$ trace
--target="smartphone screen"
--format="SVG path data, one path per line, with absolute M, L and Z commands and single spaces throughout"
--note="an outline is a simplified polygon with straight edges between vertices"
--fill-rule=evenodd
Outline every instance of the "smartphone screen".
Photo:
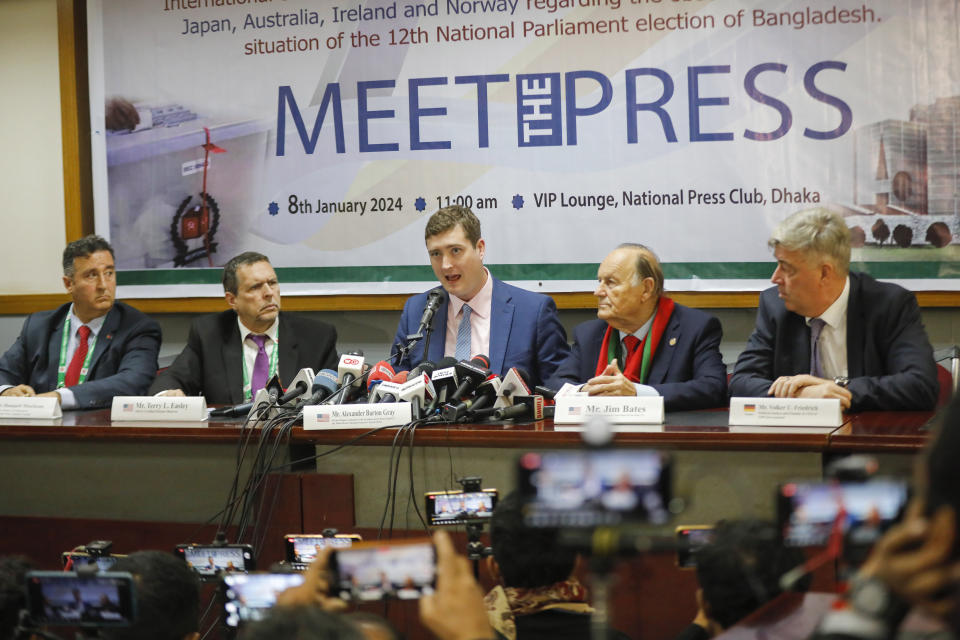
M 278 595 L 290 587 L 298 586 L 304 582 L 304 575 L 300 573 L 254 573 L 243 574 L 225 574 L 223 578 L 224 604 L 224 622 L 226 626 L 234 629 L 245 623 L 261 620 L 275 603 Z
M 703 525 L 696 525 L 692 526 L 681 526 L 676 528 L 677 556 L 676 560 L 678 568 L 687 569 L 696 569 L 696 556 L 700 549 L 712 543 L 715 537 L 715 531 L 713 526 Z
M 426 494 L 426 509 L 429 525 L 451 525 L 490 519 L 497 502 L 498 493 L 496 489 L 484 489 L 476 492 L 453 491 L 445 492 L 430 492 Z
M 345 600 L 373 601 L 387 598 L 416 599 L 423 595 L 433 593 L 436 573 L 435 552 L 431 540 L 426 539 L 395 542 L 387 544 L 378 542 L 358 543 L 348 549 L 337 550 L 331 557 L 331 568 L 335 575 L 334 582 L 338 595 Z
M 525 454 L 520 457 L 518 487 L 526 502 L 526 522 L 531 527 L 584 527 L 611 526 L 626 523 L 647 523 L 662 524 L 668 520 L 671 495 L 671 459 L 662 452 L 643 450 L 603 450 L 599 451 L 565 451 Z
M 175 551 L 181 557 L 202 577 L 207 579 L 217 576 L 221 571 L 228 572 L 244 572 L 256 569 L 251 545 L 225 545 L 221 546 L 184 544 L 178 545 Z
M 34 622 L 41 625 L 97 626 L 128 626 L 135 618 L 133 576 L 124 572 L 99 573 L 89 576 L 81 576 L 73 572 L 57 572 L 35 571 L 27 574 L 28 609 Z
M 319 534 L 312 535 L 304 534 L 289 534 L 285 536 L 286 561 L 295 564 L 308 564 L 314 561 L 322 549 L 329 547 L 338 549 L 351 547 L 355 542 L 362 542 L 362 537 L 356 534 L 341 534 L 325 537 Z
M 93 556 L 84 552 L 70 551 L 66 551 L 61 554 L 61 558 L 64 568 L 73 569 L 77 567 L 96 564 L 99 572 L 105 572 L 110 570 L 116 563 L 118 559 L 126 557 L 127 556 L 122 554 L 103 556 Z
M 900 518 L 910 497 L 907 481 L 895 479 L 875 479 L 866 482 L 786 483 L 779 487 L 778 502 L 778 519 L 785 544 L 789 546 L 820 546 L 826 544 L 838 519 L 846 538 L 846 543 L 851 546 L 864 546 L 873 544 L 891 524 Z

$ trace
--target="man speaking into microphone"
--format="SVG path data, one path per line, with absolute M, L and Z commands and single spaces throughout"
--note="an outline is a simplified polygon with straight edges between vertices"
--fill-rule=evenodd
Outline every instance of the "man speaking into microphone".
M 483 263 L 485 248 L 479 220 L 470 209 L 458 205 L 439 209 L 428 220 L 425 231 L 425 241 L 432 268 L 446 295 L 435 289 L 412 297 L 405 304 L 392 349 L 393 354 L 408 342 L 407 337 L 428 326 L 430 330 L 397 365 L 397 369 L 411 369 L 425 360 L 437 361 L 448 355 L 462 361 L 478 354 L 488 354 L 492 371 L 501 376 L 514 366 L 528 372 L 534 385 L 550 378 L 569 353 L 565 332 L 559 320 L 555 304 L 550 297 L 509 285 L 493 277 Z
M 177 395 L 203 395 L 209 404 L 238 404 L 249 402 L 271 377 L 278 374 L 282 384 L 290 384 L 300 369 L 337 369 L 336 330 L 332 325 L 301 316 L 281 313 L 281 298 L 277 276 L 267 257 L 257 252 L 245 252 L 234 257 L 225 265 L 222 279 L 228 311 L 201 316 L 192 323 L 186 346 L 169 368 L 159 374 L 150 389 L 150 394 Z

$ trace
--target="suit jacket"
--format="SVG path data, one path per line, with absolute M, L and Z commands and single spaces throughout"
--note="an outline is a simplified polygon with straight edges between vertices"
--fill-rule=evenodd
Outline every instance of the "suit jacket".
M 192 323 L 186 346 L 169 368 L 159 374 L 150 389 L 150 394 L 169 389 L 182 389 L 186 395 L 203 395 L 209 404 L 240 404 L 244 402 L 243 393 L 242 345 L 236 312 L 232 310 L 201 316 Z M 302 368 L 312 368 L 316 371 L 326 368 L 337 370 L 336 329 L 327 323 L 281 312 L 279 317 L 278 340 L 280 350 L 278 356 L 278 373 L 282 384 L 288 385 Z
M 849 388 L 852 394 L 851 410 L 917 410 L 934 408 L 938 394 L 937 374 L 931 346 L 923 326 L 915 296 L 900 286 L 878 281 L 866 274 L 851 272 L 849 301 L 847 315 L 847 349 Z M 755 330 L 737 361 L 730 385 L 731 396 L 763 397 L 777 377 L 810 373 L 810 331 L 803 316 L 787 311 L 774 286 L 761 294 Z
M 528 291 L 505 283 L 494 278 L 491 307 L 489 355 L 492 372 L 503 377 L 512 367 L 522 368 L 530 375 L 532 385 L 538 385 L 550 377 L 569 352 L 565 331 L 559 320 L 553 299 L 545 295 Z M 417 331 L 429 291 L 409 298 L 404 307 L 391 353 L 396 353 L 400 345 L 406 343 L 406 336 Z M 427 359 L 436 362 L 444 357 L 447 317 L 449 302 L 447 297 L 434 315 Z M 424 341 L 419 341 L 407 356 L 397 364 L 398 369 L 411 369 L 424 361 Z
M 727 405 L 726 386 L 726 371 L 719 348 L 722 337 L 722 329 L 718 318 L 701 311 L 676 304 L 658 345 L 646 384 L 656 389 L 663 398 L 666 411 L 689 410 L 723 406 Z M 548 386 L 558 388 L 565 383 L 582 384 L 594 377 L 607 324 L 604 320 L 596 319 L 577 326 L 574 331 L 574 345 L 570 356 L 560 367 Z
M 96 341 L 86 382 L 69 388 L 74 394 L 77 410 L 109 406 L 115 395 L 130 396 L 143 395 L 156 374 L 158 353 L 161 341 L 161 329 L 154 320 L 125 303 L 116 302 L 107 314 Z M 7 385 L 29 384 L 39 393 L 55 390 L 64 323 L 71 306 L 68 302 L 55 310 L 35 313 L 28 316 L 15 343 L 0 359 L 0 384 Z

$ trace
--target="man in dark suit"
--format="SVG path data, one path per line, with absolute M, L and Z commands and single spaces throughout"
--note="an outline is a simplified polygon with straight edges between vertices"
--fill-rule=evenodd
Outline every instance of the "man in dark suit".
M 938 391 L 936 367 L 914 294 L 894 284 L 879 282 L 867 275 L 849 271 L 850 233 L 841 216 L 821 208 L 794 213 L 780 224 L 769 241 L 778 263 L 771 280 L 776 286 L 761 293 L 755 331 L 738 359 L 730 385 L 731 395 L 747 397 L 775 396 L 780 397 L 839 398 L 844 410 L 911 410 L 932 409 L 936 403 Z
M 209 404 L 239 404 L 249 401 L 271 376 L 278 374 L 283 385 L 289 384 L 301 368 L 337 369 L 336 330 L 331 325 L 296 315 L 280 314 L 281 300 L 277 276 L 267 257 L 255 252 L 245 252 L 231 259 L 224 267 L 223 280 L 226 301 L 232 309 L 198 318 L 192 324 L 186 346 L 169 368 L 159 374 L 149 393 L 168 395 L 203 395 Z
M 583 384 L 582 389 L 592 395 L 616 396 L 663 395 L 665 411 L 674 411 L 722 406 L 726 404 L 726 372 L 719 349 L 723 331 L 719 321 L 709 314 L 677 304 L 663 294 L 663 274 L 658 260 L 651 250 L 639 244 L 623 244 L 606 257 L 598 271 L 598 285 L 594 294 L 598 299 L 598 318 L 575 327 L 572 353 L 561 365 L 548 386 L 558 387 L 564 383 Z
M 483 264 L 486 243 L 481 236 L 480 222 L 468 207 L 452 206 L 438 210 L 427 222 L 425 240 L 433 271 L 448 295 L 434 315 L 431 332 L 425 340 L 417 343 L 408 355 L 398 363 L 398 368 L 410 369 L 425 361 L 424 352 L 427 348 L 427 360 L 438 361 L 447 355 L 462 360 L 478 354 L 489 355 L 491 371 L 502 376 L 513 366 L 525 370 L 535 386 L 550 377 L 569 351 L 565 332 L 558 318 L 555 304 L 550 297 L 515 287 L 493 278 Z M 407 342 L 406 337 L 416 332 L 428 298 L 428 292 L 411 297 L 406 302 L 394 342 L 392 353 Z
M 67 245 L 63 254 L 63 282 L 73 301 L 55 310 L 35 313 L 28 317 L 16 342 L 0 359 L 0 395 L 57 397 L 63 409 L 82 409 L 108 406 L 115 395 L 135 396 L 143 394 L 156 374 L 161 332 L 156 322 L 128 305 L 115 301 L 116 285 L 113 248 L 100 236 L 90 235 Z

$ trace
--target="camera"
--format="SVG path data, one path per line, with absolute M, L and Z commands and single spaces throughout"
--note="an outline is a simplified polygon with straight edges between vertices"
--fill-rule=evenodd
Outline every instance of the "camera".
M 498 495 L 497 489 L 490 488 L 471 491 L 464 490 L 429 492 L 425 494 L 427 519 L 430 526 L 463 524 L 473 522 L 490 520 L 497 503 Z
M 295 570 L 300 571 L 305 570 L 308 565 L 315 560 L 323 548 L 332 547 L 337 549 L 351 547 L 354 543 L 363 541 L 359 534 L 334 534 L 330 535 L 318 534 L 286 534 L 284 540 L 286 555 L 286 562 Z
M 374 601 L 387 598 L 414 599 L 433 593 L 436 575 L 436 563 L 435 550 L 430 539 L 413 539 L 388 543 L 376 542 L 358 543 L 347 549 L 337 549 L 331 556 L 331 569 L 334 575 L 333 583 L 335 592 L 344 600 Z
M 518 487 L 526 505 L 525 520 L 529 527 L 591 527 L 638 523 L 664 524 L 670 516 L 669 507 L 672 496 L 672 464 L 669 455 L 658 451 L 601 449 L 594 450 L 529 453 L 522 455 L 518 462 Z
M 676 541 L 676 566 L 681 569 L 696 569 L 696 556 L 700 549 L 713 543 L 715 536 L 715 528 L 711 525 L 688 525 L 676 527 L 675 531 Z
M 303 573 L 280 573 L 255 572 L 251 573 L 225 574 L 222 579 L 224 597 L 223 622 L 228 629 L 235 630 L 245 623 L 261 620 L 275 603 L 278 595 L 288 588 L 301 585 L 305 579 Z
M 92 573 L 33 571 L 27 574 L 27 607 L 32 622 L 38 625 L 62 625 L 88 627 L 129 626 L 136 618 L 133 576 L 129 573 L 121 572 Z
M 180 544 L 175 549 L 175 553 L 186 561 L 190 567 L 196 571 L 203 580 L 212 580 L 221 572 L 247 572 L 255 570 L 255 561 L 251 545 L 247 544 L 204 545 L 196 544 Z

